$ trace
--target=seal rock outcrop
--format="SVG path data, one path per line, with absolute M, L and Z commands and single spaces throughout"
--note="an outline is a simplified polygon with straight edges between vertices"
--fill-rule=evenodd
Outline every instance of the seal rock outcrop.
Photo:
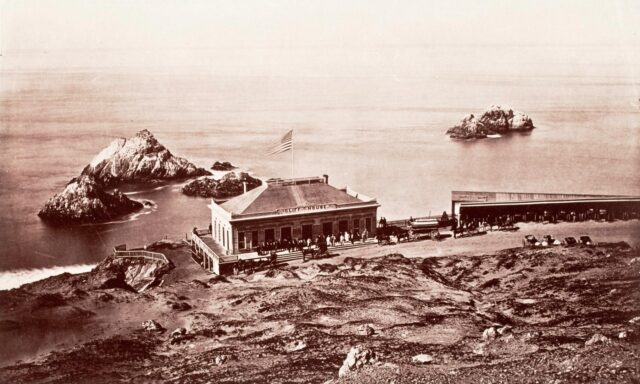
M 100 152 L 82 172 L 83 175 L 91 175 L 99 182 L 105 186 L 114 186 L 125 183 L 153 182 L 186 179 L 211 174 L 210 172 L 191 163 L 186 159 L 175 156 L 154 137 L 152 133 L 145 129 L 136 134 L 133 138 L 119 138 L 115 140 L 107 147 Z
M 510 108 L 493 105 L 486 110 L 479 118 L 471 114 L 466 116 L 456 125 L 448 129 L 446 133 L 451 137 L 459 139 L 484 138 L 491 134 L 501 134 L 513 131 L 527 131 L 535 128 L 531 119 L 529 116 L 521 112 L 514 111 Z
M 185 195 L 219 199 L 227 199 L 242 194 L 244 190 L 243 182 L 247 182 L 247 191 L 254 189 L 262 184 L 261 180 L 251 177 L 248 173 L 242 172 L 229 172 L 219 180 L 208 177 L 198 179 L 191 182 L 183 187 L 182 191 Z
M 117 190 L 106 192 L 102 186 L 91 176 L 83 175 L 73 179 L 66 185 L 65 189 L 48 200 L 38 214 L 42 219 L 53 223 L 66 224 L 94 223 L 107 221 L 143 209 L 143 204 L 129 198 Z

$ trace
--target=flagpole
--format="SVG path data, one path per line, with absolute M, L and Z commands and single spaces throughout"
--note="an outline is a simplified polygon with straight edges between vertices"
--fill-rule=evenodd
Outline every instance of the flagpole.
M 292 129 L 291 142 L 291 179 L 294 179 L 294 155 L 293 136 L 293 131 Z

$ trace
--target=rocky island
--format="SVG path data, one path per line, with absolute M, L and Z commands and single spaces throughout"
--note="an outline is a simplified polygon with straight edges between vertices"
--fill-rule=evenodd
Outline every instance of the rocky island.
M 147 129 L 140 131 L 132 138 L 119 138 L 115 140 L 106 148 L 101 151 L 82 172 L 83 175 L 91 175 L 104 186 L 115 186 L 127 183 L 155 183 L 163 181 L 182 180 L 211 174 L 210 172 L 191 163 L 186 159 L 175 156 L 152 135 Z
M 243 182 L 247 184 L 247 191 L 254 189 L 262 184 L 260 180 L 255 178 L 244 172 L 229 172 L 219 180 L 209 177 L 200 178 L 191 182 L 182 188 L 182 192 L 188 196 L 194 196 L 224 200 L 242 194 L 244 190 Z
M 510 108 L 506 108 L 501 106 L 493 105 L 486 110 L 480 117 L 470 114 L 466 116 L 457 124 L 447 130 L 446 134 L 455 139 L 476 139 L 485 138 L 489 135 L 496 134 L 502 134 L 517 131 L 528 131 L 535 128 L 531 119 L 529 116 L 521 112 L 514 111 Z
M 109 221 L 121 216 L 143 209 L 143 204 L 129 198 L 117 190 L 109 192 L 90 175 L 82 175 L 73 179 L 66 185 L 65 189 L 48 200 L 38 214 L 43 219 L 50 222 L 60 224 L 72 224 L 93 223 Z
M 85 167 L 80 176 L 71 180 L 62 192 L 57 194 L 47 201 L 38 214 L 43 220 L 56 224 L 77 224 L 106 222 L 142 209 L 144 205 L 140 202 L 132 200 L 117 190 L 109 191 L 114 187 L 129 183 L 153 183 L 191 178 L 211 174 L 208 170 L 198 167 L 183 158 L 172 155 L 170 151 L 156 140 L 150 131 L 146 130 L 139 131 L 133 138 L 118 138 L 102 151 Z
M 225 161 L 225 162 L 216 161 L 212 166 L 211 169 L 215 171 L 230 171 L 237 168 L 229 162 Z

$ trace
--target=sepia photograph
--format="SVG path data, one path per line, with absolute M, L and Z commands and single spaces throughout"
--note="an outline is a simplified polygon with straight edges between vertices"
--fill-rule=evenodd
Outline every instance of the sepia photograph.
M 0 383 L 74 384 L 155 383 L 273 383 L 364 384 L 469 383 L 640 383 L 640 1 L 627 0 L 0 0 Z

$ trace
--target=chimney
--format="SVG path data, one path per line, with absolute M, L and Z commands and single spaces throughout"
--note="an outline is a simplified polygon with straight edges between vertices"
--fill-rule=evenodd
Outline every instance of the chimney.
M 327 184 L 328 184 L 328 182 L 329 176 L 326 174 L 323 175 L 324 179 L 324 183 Z
M 246 194 L 247 192 L 247 182 L 245 181 L 241 182 L 243 183 L 243 194 Z

